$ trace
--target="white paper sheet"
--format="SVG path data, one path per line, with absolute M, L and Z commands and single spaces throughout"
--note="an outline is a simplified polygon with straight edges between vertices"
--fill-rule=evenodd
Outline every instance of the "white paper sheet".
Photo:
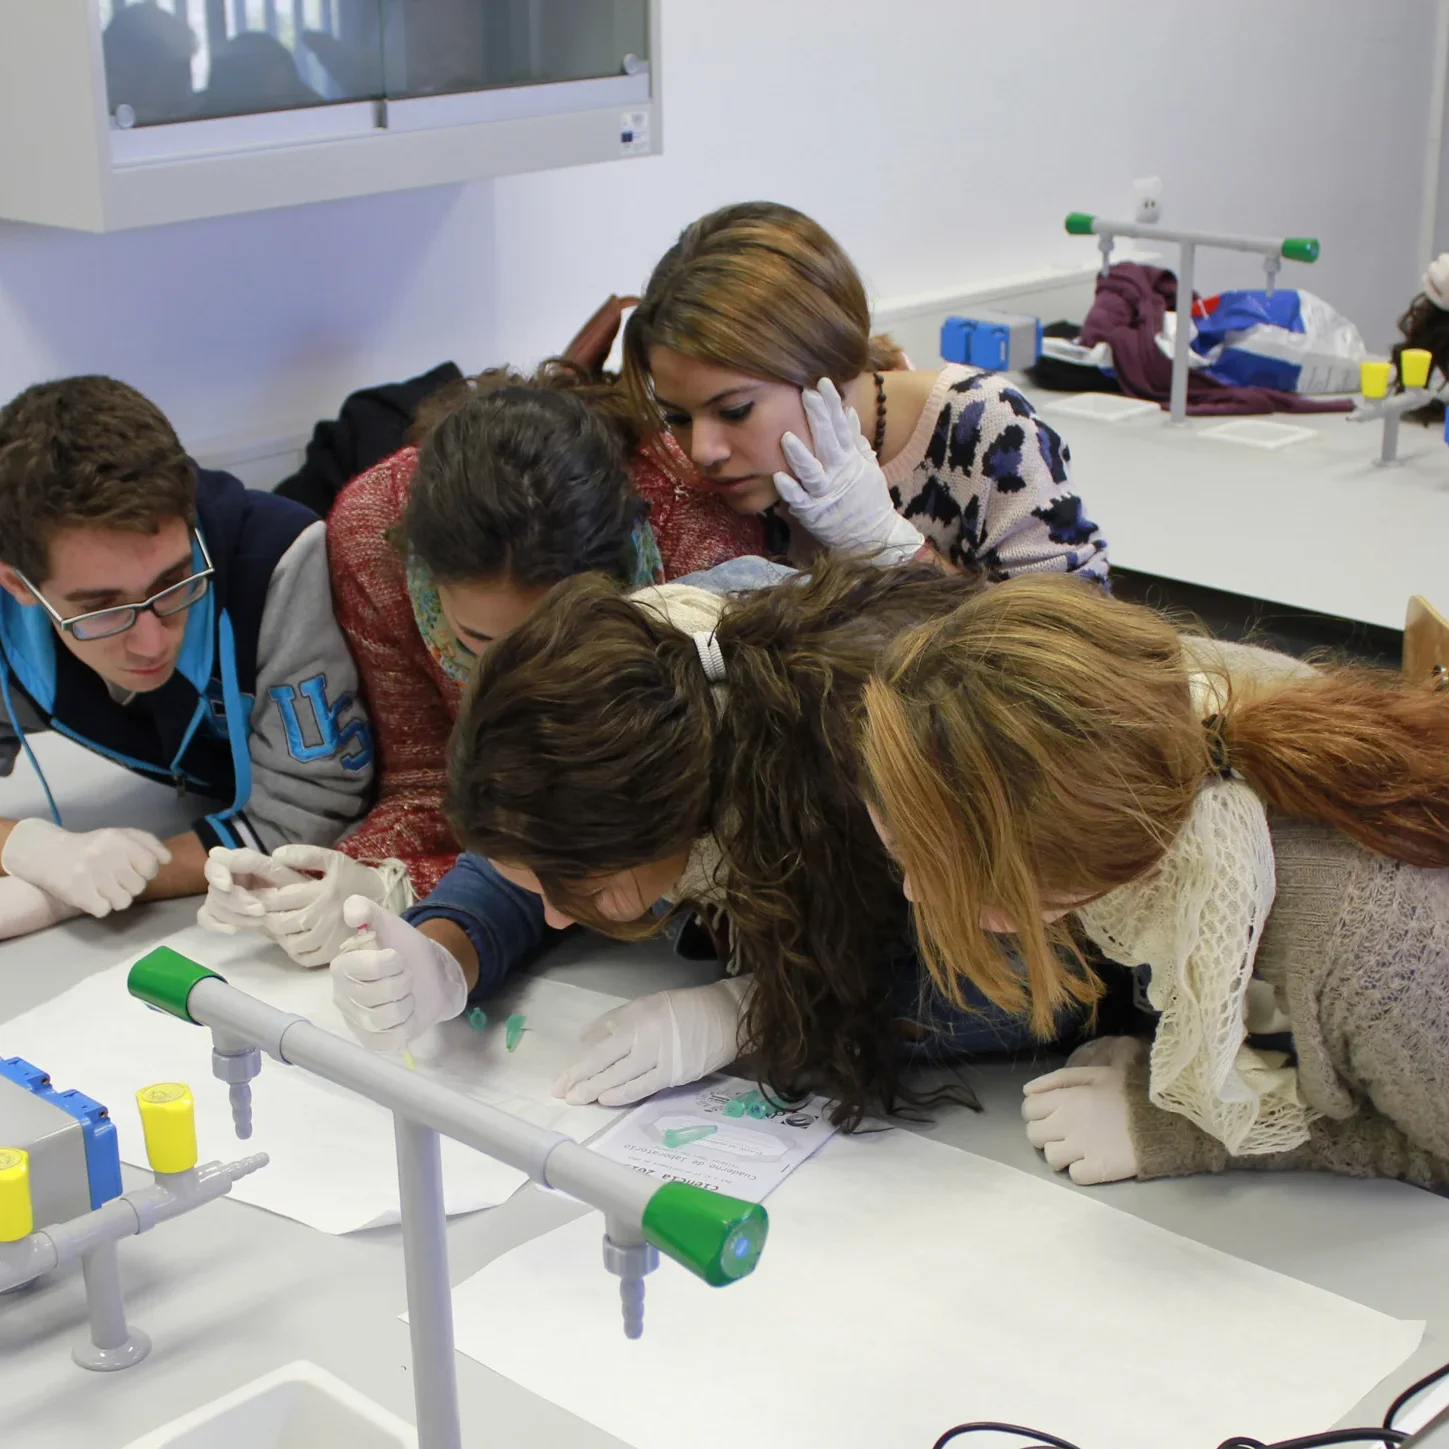
M 621 1333 L 616 1282 L 599 1267 L 600 1217 L 587 1216 L 509 1252 L 454 1290 L 458 1349 L 639 1449 L 924 1449 L 955 1423 L 989 1419 L 1038 1427 L 1090 1449 L 1210 1449 L 1234 1433 L 1269 1441 L 1328 1428 L 1413 1351 L 1423 1330 L 1158 1228 L 1077 1192 L 903 1131 L 835 1138 L 773 1195 L 769 1241 L 753 1276 L 723 1289 L 710 1289 L 667 1260 L 648 1281 L 643 1339 L 629 1343 Z
M 392 1118 L 387 1110 L 307 1073 L 263 1057 L 262 1072 L 253 1084 L 254 1136 L 243 1144 L 234 1136 L 226 1087 L 212 1076 L 210 1032 L 148 1009 L 125 990 L 131 958 L 0 1027 L 0 1057 L 21 1056 L 50 1074 L 58 1090 L 74 1088 L 103 1103 L 116 1123 L 122 1160 L 145 1167 L 144 1143 L 134 1097 L 137 1088 L 161 1080 L 185 1081 L 193 1089 L 201 1161 L 267 1151 L 270 1165 L 235 1185 L 230 1196 L 336 1235 L 399 1220 Z M 593 1106 L 571 1108 L 550 1094 L 552 1079 L 576 1053 L 579 1030 L 619 998 L 525 975 L 489 1005 L 489 1028 L 480 1033 L 458 1020 L 437 1031 L 438 1054 L 418 1062 L 418 1070 L 484 1102 L 579 1139 L 618 1119 L 621 1111 Z M 251 936 L 221 937 L 194 927 L 160 942 L 221 973 L 235 987 L 351 1040 L 332 1000 L 329 972 L 298 969 L 275 947 Z M 451 1215 L 496 1205 L 527 1180 L 525 1174 L 444 1138 L 442 1152 L 446 1208 Z M 514 1054 L 504 1050 L 503 1020 L 513 1011 L 525 1012 L 528 1026 Z
M 833 1135 L 836 1129 L 826 1117 L 826 1099 L 815 1097 L 793 1109 L 773 1110 L 763 1101 L 754 1083 L 738 1078 L 717 1075 L 693 1085 L 658 1094 L 630 1112 L 590 1145 L 597 1153 L 661 1180 L 683 1181 L 752 1202 L 761 1202 Z M 739 1109 L 754 1101 L 760 1115 Z

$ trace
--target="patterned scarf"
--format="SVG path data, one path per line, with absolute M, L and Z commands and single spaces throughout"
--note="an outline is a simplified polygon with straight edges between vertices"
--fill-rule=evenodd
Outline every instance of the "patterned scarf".
M 452 681 L 460 685 L 467 681 L 478 662 L 478 656 L 461 645 L 443 613 L 437 586 L 425 565 L 409 549 L 406 564 L 407 586 L 415 621 L 425 646 L 438 665 Z M 652 530 L 647 519 L 640 519 L 623 551 L 618 575 L 631 589 L 662 582 L 664 574 L 663 562 Z

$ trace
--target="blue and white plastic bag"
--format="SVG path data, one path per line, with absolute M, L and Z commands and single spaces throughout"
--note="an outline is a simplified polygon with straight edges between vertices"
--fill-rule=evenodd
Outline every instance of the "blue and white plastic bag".
M 1206 374 L 1228 385 L 1265 387 L 1302 394 L 1351 393 L 1359 389 L 1359 363 L 1369 356 L 1356 325 L 1327 303 L 1307 290 L 1279 289 L 1270 296 L 1262 290 L 1230 291 L 1199 300 L 1194 306 L 1195 334 L 1192 345 Z

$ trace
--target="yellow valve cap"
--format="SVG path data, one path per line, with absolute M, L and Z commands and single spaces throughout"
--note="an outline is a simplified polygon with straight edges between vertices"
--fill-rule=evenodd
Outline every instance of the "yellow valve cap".
M 142 1122 L 149 1164 L 155 1173 L 174 1173 L 188 1171 L 196 1165 L 197 1155 L 193 1099 L 188 1086 L 180 1083 L 159 1083 L 141 1089 L 136 1094 Z
M 1427 383 L 1433 356 L 1429 350 L 1420 348 L 1406 348 L 1400 354 L 1399 363 L 1401 380 L 1406 387 L 1422 387 Z
M 1361 390 L 1364 397 L 1371 400 L 1386 397 L 1392 370 L 1390 363 L 1383 361 L 1365 361 L 1360 363 L 1361 383 Z
M 29 1181 L 29 1155 L 25 1150 L 0 1148 L 0 1242 L 15 1242 L 28 1236 L 33 1231 L 33 1215 Z

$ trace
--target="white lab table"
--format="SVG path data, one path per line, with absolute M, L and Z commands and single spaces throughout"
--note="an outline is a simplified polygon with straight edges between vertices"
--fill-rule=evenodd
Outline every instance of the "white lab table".
M 1400 429 L 1399 467 L 1377 467 L 1382 425 L 1347 423 L 1344 414 L 1275 415 L 1263 420 L 1310 430 L 1314 437 L 1272 451 L 1210 438 L 1211 429 L 1233 419 L 1193 418 L 1175 427 L 1161 409 L 1109 423 L 1062 412 L 1063 395 L 1023 385 L 1023 389 L 1070 446 L 1073 484 L 1107 539 L 1113 565 L 1174 580 L 1370 624 L 1402 629 L 1407 599 L 1414 593 L 1449 602 L 1449 449 L 1439 428 L 1406 423 Z
M 224 1200 L 120 1244 L 129 1315 L 154 1341 L 152 1356 L 136 1368 L 110 1375 L 87 1373 L 71 1363 L 68 1345 L 85 1331 L 84 1299 L 78 1274 L 0 1300 L 0 1442 L 28 1449 L 117 1449 L 139 1434 L 296 1358 L 310 1358 L 405 1418 L 412 1420 L 401 1247 L 396 1227 L 334 1238 L 249 1206 Z M 1429 1320 L 1424 1345 L 1396 1381 L 1371 1395 L 1351 1421 L 1377 1419 L 1394 1391 L 1449 1356 L 1449 1202 L 1400 1184 L 1256 1173 L 1085 1190 L 1149 1221 L 1401 1317 Z M 0 1055 L 4 1055 L 5 1020 L 191 921 L 195 901 L 136 908 L 109 920 L 76 922 L 0 946 Z M 524 1449 L 617 1449 L 618 1441 L 460 1355 L 457 1366 L 466 1444 Z M 1019 1083 L 1042 1068 L 1021 1063 L 987 1065 L 969 1074 L 986 1110 L 948 1109 L 919 1131 L 1040 1176 L 1052 1176 L 1026 1143 L 1018 1115 Z M 683 964 L 657 943 L 625 947 L 580 937 L 564 944 L 540 966 L 544 974 L 624 995 L 707 979 L 714 969 Z M 40 739 L 63 804 L 83 793 L 89 804 L 73 812 L 75 824 L 100 820 L 123 795 L 135 812 L 127 819 L 162 831 L 177 828 L 186 814 L 167 789 L 121 776 L 56 739 Z M 452 1220 L 449 1230 L 452 1279 L 460 1282 L 498 1254 L 579 1213 L 568 1200 L 528 1186 L 497 1209 Z M 0 815 L 35 808 L 27 766 L 0 784 Z M 236 1156 L 238 1143 L 200 1143 L 203 1159 Z M 962 1213 L 962 1252 L 991 1249 L 972 1242 L 969 1214 Z M 266 1070 L 254 1089 L 258 1116 L 267 1111 Z M 646 1333 L 669 1331 L 646 1305 Z M 1049 1338 L 1053 1305 L 1044 1302 L 1040 1317 Z M 983 1406 L 963 1399 L 962 1416 Z M 128 1186 L 145 1177 L 127 1169 Z M 768 1247 L 758 1271 L 769 1272 Z

